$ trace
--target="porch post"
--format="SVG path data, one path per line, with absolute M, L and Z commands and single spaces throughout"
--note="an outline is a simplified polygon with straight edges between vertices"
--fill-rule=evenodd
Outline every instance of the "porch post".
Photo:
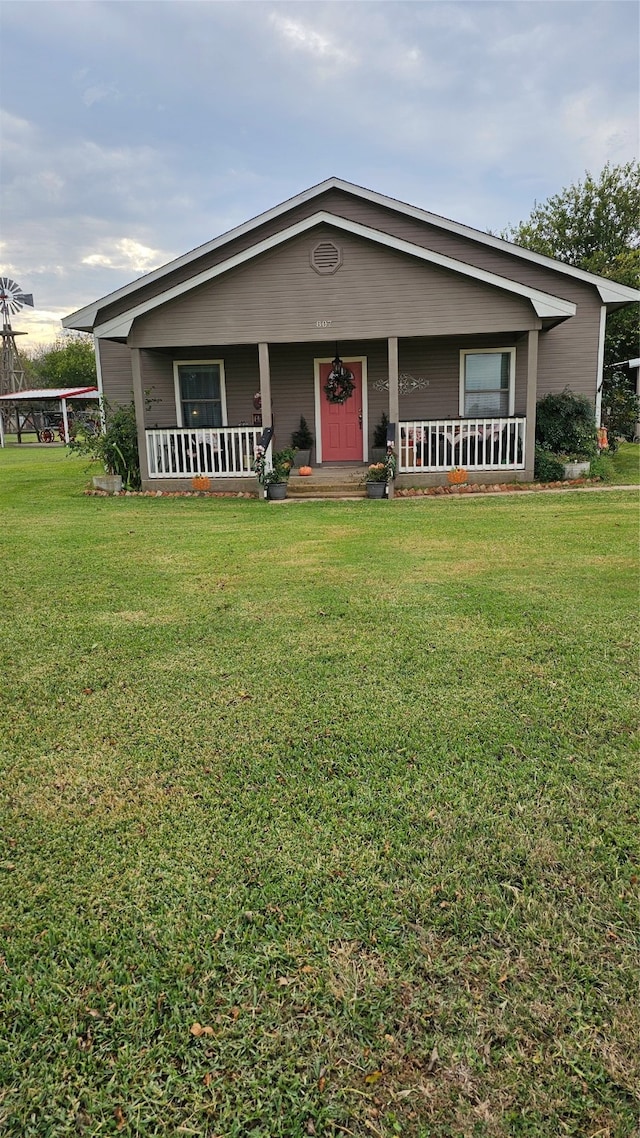
M 399 416 L 399 362 L 398 337 L 388 337 L 388 380 L 389 402 L 389 422 L 394 425 L 394 437 L 396 441 L 395 452 L 396 461 L 399 466 L 400 458 L 400 431 L 398 426 Z M 394 484 L 392 480 L 388 485 L 388 498 L 394 498 Z
M 141 477 L 143 484 L 149 477 L 145 424 L 145 402 L 142 382 L 141 349 L 137 348 L 131 348 L 131 360 L 133 391 L 136 419 L 139 457 Z
M 61 398 L 61 404 L 63 424 L 63 438 L 65 445 L 69 445 L 70 438 L 69 433 L 69 424 L 66 398 Z
M 539 333 L 537 329 L 527 331 L 527 384 L 526 419 L 525 470 L 533 473 L 535 461 L 535 430 L 537 391 L 538 350 Z
M 259 370 L 261 403 L 262 407 L 262 424 L 264 428 L 272 426 L 271 392 L 269 349 L 269 344 L 263 342 L 258 344 Z
M 398 337 L 388 337 L 388 370 L 389 392 L 389 421 L 396 424 L 399 420 L 399 390 Z

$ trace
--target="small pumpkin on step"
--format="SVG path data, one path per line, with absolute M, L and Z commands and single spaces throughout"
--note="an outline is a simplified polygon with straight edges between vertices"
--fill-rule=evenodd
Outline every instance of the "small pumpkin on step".
M 299 475 L 304 477 L 312 475 L 312 468 L 309 466 L 300 466 L 299 469 Z

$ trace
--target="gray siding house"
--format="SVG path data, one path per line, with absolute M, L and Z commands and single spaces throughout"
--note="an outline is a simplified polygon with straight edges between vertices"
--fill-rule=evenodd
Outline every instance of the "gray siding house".
M 592 399 L 599 420 L 606 313 L 640 298 L 639 292 L 523 249 L 505 241 L 333 177 L 65 318 L 63 326 L 94 333 L 100 386 L 109 403 L 135 401 L 144 488 L 189 488 L 193 475 L 202 473 L 226 486 L 244 486 L 264 427 L 273 426 L 275 447 L 287 446 L 302 414 L 314 433 L 314 464 L 367 463 L 373 431 L 383 412 L 395 426 L 399 484 L 442 481 L 451 467 L 463 464 L 477 481 L 531 480 L 533 471 L 536 400 L 567 387 Z M 324 389 L 336 354 L 352 374 L 353 390 L 344 402 L 332 401 Z

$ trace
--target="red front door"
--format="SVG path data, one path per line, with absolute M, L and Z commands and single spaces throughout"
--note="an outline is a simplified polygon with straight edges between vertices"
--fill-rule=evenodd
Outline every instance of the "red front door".
M 322 446 L 322 462 L 363 461 L 362 406 L 362 362 L 350 360 L 343 361 L 352 373 L 355 387 L 351 395 L 344 403 L 330 403 L 327 397 L 324 388 L 332 367 L 332 363 L 319 363 Z

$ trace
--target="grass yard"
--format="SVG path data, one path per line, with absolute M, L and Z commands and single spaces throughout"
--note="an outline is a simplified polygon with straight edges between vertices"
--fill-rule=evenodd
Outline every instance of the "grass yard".
M 186 1135 L 214 1138 L 337 1136 L 627 1138 L 636 1132 L 640 1086 L 637 930 L 639 804 L 635 696 L 637 680 L 637 500 L 632 492 L 268 505 L 251 501 L 83 497 L 84 462 L 57 451 L 10 448 L 0 454 L 2 577 L 2 848 L 0 852 L 1 1132 L 13 1138 Z
M 623 443 L 612 458 L 613 472 L 613 482 L 619 484 L 636 485 L 640 484 L 640 445 L 631 443 Z

